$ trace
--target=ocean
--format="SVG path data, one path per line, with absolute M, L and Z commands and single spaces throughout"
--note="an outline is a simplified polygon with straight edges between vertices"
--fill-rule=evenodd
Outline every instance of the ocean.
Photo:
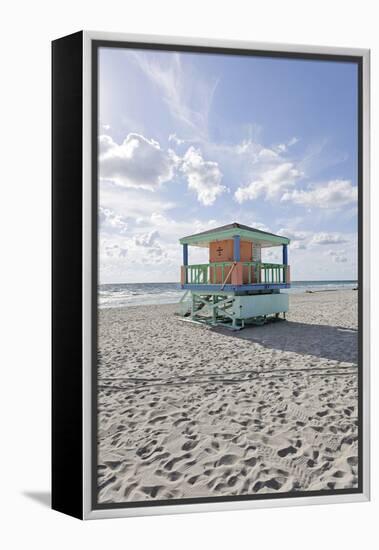
M 123 283 L 121 284 L 103 284 L 99 285 L 98 302 L 100 308 L 128 307 L 132 306 L 177 303 L 185 292 L 179 288 L 179 283 Z M 282 292 L 295 293 L 301 293 L 310 290 L 314 291 L 319 290 L 352 289 L 357 287 L 357 281 L 353 280 L 327 281 L 291 281 L 291 289 L 282 290 Z

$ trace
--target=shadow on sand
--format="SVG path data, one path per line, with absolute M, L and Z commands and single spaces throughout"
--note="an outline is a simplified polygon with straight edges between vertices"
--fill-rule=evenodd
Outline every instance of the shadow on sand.
M 240 331 L 233 332 L 220 326 L 214 330 L 228 336 L 258 343 L 266 348 L 303 354 L 341 362 L 357 363 L 358 357 L 358 330 L 326 325 L 309 324 L 289 321 L 279 321 L 260 326 L 250 326 Z

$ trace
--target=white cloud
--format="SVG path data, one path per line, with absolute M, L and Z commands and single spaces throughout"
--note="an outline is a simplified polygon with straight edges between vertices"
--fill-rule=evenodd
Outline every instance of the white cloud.
M 182 139 L 178 137 L 175 133 L 169 135 L 168 141 L 173 143 L 176 145 L 180 145 L 184 144 L 187 140 Z
M 156 190 L 162 183 L 170 181 L 173 177 L 175 164 L 177 160 L 175 154 L 169 150 L 167 152 L 161 149 L 159 143 L 154 140 L 150 140 L 141 135 L 134 133 L 129 133 L 121 145 L 115 143 L 111 137 L 107 135 L 101 135 L 99 138 L 99 172 L 100 178 L 110 180 L 118 185 L 126 187 L 141 188 L 149 190 Z
M 326 253 L 326 255 L 331 256 L 334 262 L 339 263 L 346 263 L 348 260 L 346 256 L 341 252 L 337 252 L 330 250 Z
M 102 246 L 103 251 L 107 257 L 113 259 L 126 257 L 127 253 L 127 249 L 122 247 L 118 244 L 113 242 L 103 241 Z
M 286 237 L 294 241 L 303 241 L 308 238 L 309 232 L 303 231 L 299 231 L 295 229 L 287 227 L 283 227 L 278 230 L 278 234 Z
M 309 231 L 299 231 L 291 227 L 281 227 L 277 233 L 290 239 L 290 244 L 291 250 L 305 250 L 307 247 L 309 236 Z
M 300 250 L 304 250 L 306 249 L 306 245 L 304 242 L 298 241 L 297 242 L 296 240 L 291 242 L 291 249 Z
M 129 222 L 139 219 L 144 219 L 149 216 L 154 212 L 165 212 L 175 207 L 176 203 L 165 200 L 156 193 L 149 193 L 147 201 L 146 190 L 131 188 L 126 189 L 116 185 L 109 181 L 104 180 L 100 182 L 99 191 L 99 203 L 117 213 Z
M 154 246 L 152 245 L 156 244 L 157 240 L 160 236 L 158 230 L 154 230 L 150 232 L 145 234 L 140 234 L 135 236 L 134 241 L 138 246 L 149 247 Z
M 276 248 L 270 249 L 272 248 L 262 248 L 262 261 L 264 262 L 281 263 L 282 261 L 282 252 L 280 249 Z
M 280 153 L 283 153 L 287 151 L 289 147 L 293 146 L 295 144 L 299 141 L 298 138 L 294 137 L 293 137 L 286 143 L 282 143 L 276 146 L 276 150 Z
M 292 162 L 282 162 L 274 167 L 262 172 L 259 178 L 253 181 L 247 187 L 239 187 L 235 193 L 235 199 L 241 204 L 248 200 L 253 200 L 262 197 L 266 200 L 279 200 L 284 193 L 294 186 L 296 182 L 303 174 L 296 168 Z
M 186 218 L 174 219 L 159 212 L 153 212 L 149 218 L 145 218 L 144 221 L 145 227 L 158 230 L 161 237 L 165 242 L 170 242 L 178 246 L 178 242 L 179 238 L 211 229 L 223 225 L 222 221 L 212 219 L 205 221 L 190 217 Z
M 287 146 L 289 146 L 289 147 L 294 145 L 299 142 L 299 139 L 298 138 L 294 136 L 295 137 L 293 137 L 288 141 Z
M 272 232 L 270 228 L 266 225 L 263 223 L 254 221 L 250 223 L 249 226 L 256 229 L 267 232 Z
M 315 185 L 311 186 L 306 190 L 297 190 L 297 189 L 286 191 L 281 200 L 286 201 L 290 201 L 296 204 L 312 208 L 313 207 L 321 208 L 325 209 L 330 208 L 335 209 L 357 202 L 357 187 L 352 185 L 352 182 L 348 180 L 333 180 L 324 185 Z
M 133 239 L 133 243 L 137 248 L 141 246 L 144 250 L 142 254 L 137 254 L 137 258 L 143 263 L 155 263 L 160 261 L 160 257 L 167 257 L 167 254 L 159 241 L 160 234 L 157 230 L 153 230 L 147 233 L 139 234 L 135 235 Z
M 313 237 L 311 241 L 311 244 L 323 245 L 329 245 L 342 244 L 348 242 L 348 241 L 345 236 L 342 235 L 337 233 L 318 233 L 313 236 Z
M 348 243 L 352 243 L 353 239 L 351 234 L 323 232 L 316 233 L 308 231 L 300 231 L 291 227 L 282 227 L 276 232 L 279 234 L 289 238 L 291 242 L 290 246 L 292 250 L 305 250 L 309 247 L 312 247 L 320 245 L 338 245 Z
M 278 153 L 273 150 L 273 149 L 262 147 L 257 154 L 257 160 L 262 161 L 272 161 L 277 159 L 278 157 Z
M 189 189 L 195 191 L 199 202 L 206 206 L 212 205 L 218 196 L 222 194 L 227 189 L 221 184 L 222 176 L 219 166 L 217 162 L 204 160 L 199 149 L 190 147 L 185 154 L 182 161 L 181 169 L 187 178 Z
M 128 225 L 125 219 L 121 216 L 110 209 L 99 206 L 98 216 L 100 228 L 102 231 L 109 232 L 117 232 L 121 234 L 125 233 L 128 229 Z
M 156 141 L 147 139 L 141 135 L 132 133 L 128 135 L 121 145 L 116 144 L 110 136 L 104 135 L 100 136 L 99 144 L 100 177 L 103 182 L 110 181 L 121 187 L 136 188 L 151 190 L 157 190 L 164 183 L 172 180 L 178 167 L 187 179 L 189 189 L 195 191 L 200 203 L 207 206 L 213 204 L 217 197 L 225 191 L 226 187 L 221 184 L 222 174 L 217 162 L 204 160 L 200 150 L 191 146 L 182 158 L 170 149 L 164 151 Z M 171 136 L 171 140 L 177 139 Z
M 238 156 L 240 161 L 254 167 L 254 172 L 258 172 L 261 167 L 266 169 L 271 167 L 275 167 L 278 163 L 285 162 L 284 158 L 280 156 L 280 151 L 265 146 L 258 142 L 251 139 L 244 139 L 242 142 L 230 145 L 229 144 L 213 145 L 215 152 L 219 151 L 223 159 L 226 155 L 232 159 Z
M 164 53 L 158 53 L 153 56 L 150 51 L 147 55 L 143 52 L 130 52 L 126 55 L 132 55 L 135 61 L 146 76 L 159 88 L 159 92 L 173 117 L 183 124 L 186 129 L 191 131 L 196 137 L 205 137 L 208 132 L 208 119 L 214 93 L 218 83 L 218 78 L 200 74 L 185 56 L 177 52 L 173 52 L 168 55 Z
M 171 134 L 168 139 L 174 146 L 181 146 L 185 143 L 192 143 L 193 148 L 200 144 L 202 155 L 223 167 L 224 178 L 231 182 L 230 186 L 236 188 L 234 196 L 237 202 L 241 203 L 247 200 L 251 200 L 261 196 L 267 200 L 280 200 L 284 193 L 292 190 L 298 180 L 304 175 L 295 162 L 287 159 L 284 155 L 288 148 L 297 142 L 298 138 L 292 138 L 279 146 L 268 147 L 250 138 L 234 143 L 223 142 L 215 143 L 208 140 L 184 139 L 180 138 L 175 134 Z M 240 184 L 238 188 L 236 182 L 250 182 L 250 184 Z
M 116 234 L 109 237 L 101 238 L 99 243 L 101 280 L 106 280 L 118 273 L 117 278 L 120 274 L 124 273 L 127 279 L 134 272 L 133 280 L 138 281 L 136 275 L 140 270 L 142 265 L 146 265 L 153 266 L 164 263 L 168 264 L 173 262 L 169 261 L 167 250 L 167 244 L 159 242 L 159 235 L 158 231 L 154 230 L 146 233 L 136 233 L 128 237 L 124 237 Z M 180 257 L 180 247 L 176 246 L 178 257 Z M 175 262 L 176 269 L 180 262 Z M 126 257 L 129 258 L 128 262 L 124 262 Z

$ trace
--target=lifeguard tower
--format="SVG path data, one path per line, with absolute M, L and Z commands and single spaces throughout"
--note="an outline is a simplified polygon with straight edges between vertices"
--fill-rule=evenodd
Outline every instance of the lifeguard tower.
M 210 324 L 214 326 L 224 325 L 234 330 L 240 330 L 248 322 L 262 324 L 272 317 L 278 318 L 282 312 L 284 318 L 288 308 L 288 294 L 279 291 L 290 287 L 290 267 L 288 263 L 288 246 L 290 242 L 288 238 L 236 223 L 232 223 L 218 228 L 181 238 L 180 243 L 183 247 L 183 264 L 181 268 L 181 288 L 187 291 L 181 301 L 181 315 L 194 322 Z M 209 249 L 209 263 L 189 265 L 189 246 L 205 247 Z M 262 248 L 282 246 L 282 264 L 262 263 Z

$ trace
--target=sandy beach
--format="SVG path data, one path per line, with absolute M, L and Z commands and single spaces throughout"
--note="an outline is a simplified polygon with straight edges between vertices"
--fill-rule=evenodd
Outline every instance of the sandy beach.
M 357 292 L 350 289 L 330 292 L 291 294 L 287 320 L 248 328 L 238 332 L 195 325 L 181 321 L 175 314 L 176 305 L 158 305 L 105 309 L 99 311 L 98 400 L 98 502 L 109 503 L 302 491 L 357 488 L 358 451 L 357 373 L 358 323 Z

